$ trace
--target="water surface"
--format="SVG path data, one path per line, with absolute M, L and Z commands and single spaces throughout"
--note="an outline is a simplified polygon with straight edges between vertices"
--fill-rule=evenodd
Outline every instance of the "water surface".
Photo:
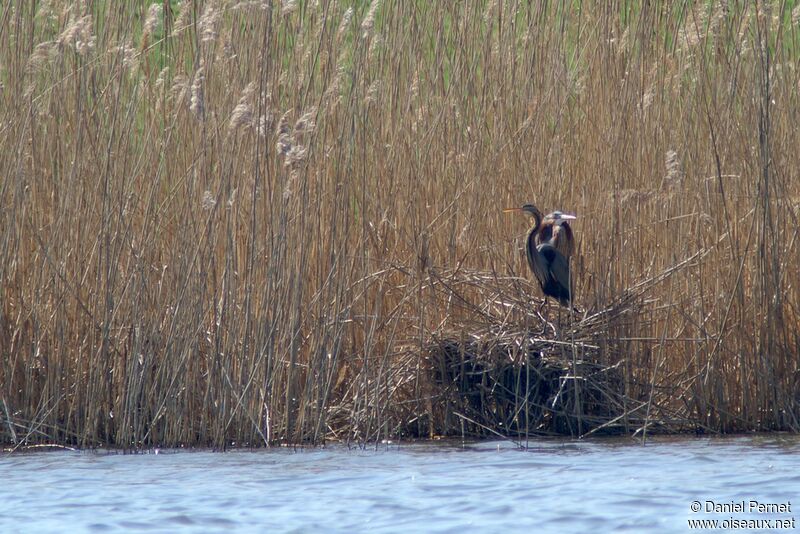
M 796 512 L 760 513 L 729 511 L 736 503 L 800 504 L 800 438 L 794 436 L 757 436 L 729 438 L 659 438 L 642 445 L 627 439 L 581 441 L 547 440 L 532 442 L 526 451 L 501 441 L 459 445 L 437 443 L 384 445 L 366 450 L 339 446 L 306 450 L 277 449 L 220 453 L 176 451 L 131 455 L 102 452 L 56 452 L 0 456 L 0 532 L 133 531 L 405 532 L 576 531 L 687 531 L 689 519 L 743 520 L 750 519 L 793 519 Z M 728 505 L 727 513 L 691 512 L 693 501 Z

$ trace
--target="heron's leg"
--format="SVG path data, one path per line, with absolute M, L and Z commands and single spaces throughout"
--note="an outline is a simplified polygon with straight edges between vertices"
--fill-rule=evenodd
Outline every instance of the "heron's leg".
M 559 327 L 559 330 L 561 330 L 562 322 L 562 310 L 560 305 L 558 308 L 557 317 L 557 321 L 556 321 Z M 556 337 L 558 337 L 558 334 L 556 334 Z

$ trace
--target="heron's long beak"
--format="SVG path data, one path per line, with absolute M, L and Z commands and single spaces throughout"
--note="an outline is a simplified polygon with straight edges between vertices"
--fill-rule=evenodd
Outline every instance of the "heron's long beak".
M 522 208 L 516 207 L 514 208 L 506 208 L 502 210 L 505 213 L 515 212 L 522 211 Z
M 571 220 L 577 219 L 577 217 L 576 215 L 568 214 L 563 214 L 559 217 L 562 219 Z

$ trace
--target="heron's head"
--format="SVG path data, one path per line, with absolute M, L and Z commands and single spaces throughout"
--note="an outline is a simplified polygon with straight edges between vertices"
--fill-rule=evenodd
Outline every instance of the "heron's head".
M 554 224 L 561 224 L 567 221 L 576 219 L 577 217 L 572 214 L 567 214 L 560 211 L 555 211 L 543 217 L 545 221 L 553 221 Z
M 520 212 L 540 220 L 542 219 L 542 215 L 539 209 L 534 205 L 529 203 L 517 208 L 509 208 L 502 210 L 507 213 L 512 212 Z

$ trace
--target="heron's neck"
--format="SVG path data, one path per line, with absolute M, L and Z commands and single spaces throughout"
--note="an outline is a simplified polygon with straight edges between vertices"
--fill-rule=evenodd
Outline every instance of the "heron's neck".
M 530 230 L 530 235 L 535 235 L 541 228 L 541 224 L 542 220 L 540 216 L 536 215 L 533 215 L 534 222 Z

